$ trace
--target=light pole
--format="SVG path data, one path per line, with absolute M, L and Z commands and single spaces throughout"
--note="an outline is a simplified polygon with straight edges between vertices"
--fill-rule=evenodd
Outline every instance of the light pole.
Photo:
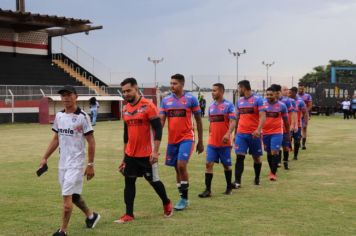
M 158 59 L 151 59 L 151 57 L 148 57 L 148 61 L 153 63 L 154 65 L 154 85 L 156 89 L 157 85 L 157 80 L 156 75 L 157 77 L 156 68 L 157 64 L 161 62 L 163 62 L 164 58 Z
M 264 61 L 262 61 L 262 66 L 263 64 L 266 68 L 266 74 L 267 78 L 266 78 L 267 80 L 266 81 L 267 87 L 271 85 L 271 80 L 269 83 L 269 68 L 275 64 L 274 60 L 272 63 L 267 63 Z
M 232 49 L 228 49 L 228 52 L 234 56 L 235 58 L 236 56 L 236 87 L 237 89 L 239 80 L 238 69 L 238 59 L 242 54 L 246 54 L 248 52 L 244 49 L 242 52 L 234 51 L 230 50 Z

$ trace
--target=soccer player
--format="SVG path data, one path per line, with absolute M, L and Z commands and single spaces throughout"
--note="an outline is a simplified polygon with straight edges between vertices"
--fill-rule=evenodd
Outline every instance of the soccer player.
M 263 137 L 264 148 L 267 153 L 267 158 L 270 169 L 269 178 L 272 181 L 276 181 L 277 179 L 276 173 L 278 168 L 279 154 L 283 139 L 283 130 L 290 130 L 288 119 L 288 112 L 287 108 L 285 104 L 276 99 L 278 93 L 277 89 L 273 87 L 269 87 L 266 91 L 266 98 L 267 102 L 266 113 L 266 121 L 262 129 Z M 288 131 L 287 137 L 289 133 Z M 286 138 L 290 139 L 290 137 Z
M 295 100 L 289 97 L 289 88 L 286 86 L 282 86 L 281 94 L 283 99 L 279 100 L 283 102 L 284 102 L 288 110 L 288 117 L 290 128 L 290 134 L 298 131 L 297 115 L 297 111 L 296 102 Z M 291 144 L 291 135 L 287 135 L 285 131 L 286 130 L 284 130 L 282 146 L 283 150 L 283 161 L 284 167 L 287 171 L 289 168 L 289 164 L 288 166 L 289 158 L 289 153 L 291 150 L 292 145 Z M 290 103 L 290 107 L 288 106 L 288 102 L 283 101 L 287 101 L 288 99 Z
M 235 137 L 235 152 L 237 156 L 235 167 L 235 182 L 232 184 L 234 189 L 240 188 L 242 175 L 244 170 L 244 160 L 248 151 L 251 154 L 254 160 L 254 165 L 255 177 L 254 181 L 255 185 L 260 185 L 260 175 L 262 164 L 260 157 L 262 156 L 261 131 L 266 119 L 265 106 L 262 98 L 252 93 L 250 83 L 248 80 L 243 80 L 238 83 L 239 94 L 243 97 L 236 102 L 237 125 L 237 129 Z
M 197 98 L 191 94 L 184 91 L 184 87 L 185 79 L 183 75 L 179 74 L 176 74 L 171 77 L 170 85 L 171 89 L 171 94 L 167 96 L 162 100 L 160 113 L 162 125 L 163 127 L 167 118 L 168 120 L 168 143 L 166 157 L 166 165 L 175 167 L 177 187 L 181 197 L 174 208 L 177 210 L 184 210 L 188 205 L 188 196 L 189 180 L 187 166 L 189 159 L 194 148 L 194 130 L 192 122 L 193 113 L 195 118 L 198 132 L 198 142 L 195 150 L 200 154 L 204 151 L 203 140 L 203 132 L 201 116 L 201 112 Z
M 305 89 L 304 85 L 300 84 L 299 83 L 298 92 L 298 97 L 302 99 L 306 106 L 308 114 L 309 112 L 308 118 L 310 118 L 310 115 L 312 107 L 312 99 L 311 95 L 304 92 L 305 90 Z M 305 150 L 306 148 L 307 131 L 307 127 L 309 122 L 304 119 L 304 117 L 303 115 L 302 122 L 302 150 Z
M 297 120 L 298 130 L 296 131 L 297 130 L 292 131 L 292 137 L 294 141 L 294 160 L 297 160 L 300 146 L 300 142 L 302 135 L 301 136 L 302 124 L 302 117 L 307 123 L 309 119 L 309 114 L 307 110 L 306 106 L 303 100 L 302 99 L 297 97 L 298 89 L 297 87 L 292 87 L 289 92 L 289 97 L 295 100 L 296 102 Z
M 295 103 L 292 99 L 287 96 L 282 95 L 282 86 L 281 86 L 277 84 L 272 84 L 271 86 L 273 90 L 277 91 L 275 92 L 277 100 L 278 100 L 286 105 L 288 113 L 288 120 L 290 127 L 295 127 L 291 125 L 294 121 L 295 117 Z M 283 164 L 285 169 L 288 170 L 289 168 L 288 164 L 289 154 L 290 148 L 291 150 L 290 130 L 285 130 L 283 125 L 283 139 L 282 143 L 283 155 Z M 280 150 L 279 154 L 279 158 L 278 167 L 282 166 L 281 165 L 282 154 L 282 150 Z M 287 94 L 288 93 L 288 89 L 285 85 L 283 88 L 285 94 L 287 90 Z
M 214 102 L 209 107 L 208 112 L 210 125 L 209 130 L 209 136 L 207 149 L 205 180 L 206 189 L 201 194 L 197 195 L 202 198 L 211 197 L 211 185 L 213 177 L 213 169 L 214 163 L 223 163 L 224 171 L 226 182 L 226 190 L 224 194 L 229 195 L 232 193 L 232 185 L 231 180 L 232 176 L 231 163 L 231 135 L 235 128 L 236 122 L 235 109 L 233 103 L 230 102 L 224 99 L 224 95 L 225 89 L 224 85 L 220 83 L 215 83 L 212 88 L 212 95 Z
M 81 195 L 83 186 L 83 174 L 86 175 L 87 180 L 91 180 L 94 176 L 94 167 L 95 141 L 89 116 L 77 106 L 77 100 L 78 96 L 74 87 L 67 85 L 58 91 L 64 106 L 64 110 L 57 113 L 53 124 L 52 129 L 55 133 L 47 149 L 40 162 L 40 168 L 47 166 L 47 160 L 59 145 L 60 150 L 59 167 L 59 181 L 61 188 L 61 193 L 63 197 L 63 207 L 62 224 L 59 230 L 52 235 L 57 236 L 65 236 L 67 231 L 73 207 L 73 203 L 86 215 L 86 224 L 87 228 L 94 228 L 100 219 L 100 215 L 90 210 Z M 85 139 L 88 143 L 88 162 L 84 172 L 85 162 Z
M 127 103 L 123 111 L 124 129 L 124 158 L 118 169 L 124 174 L 125 178 L 124 200 L 126 205 L 126 213 L 114 222 L 119 223 L 125 223 L 134 220 L 134 216 L 133 212 L 136 189 L 135 185 L 137 177 L 144 177 L 151 185 L 162 201 L 165 217 L 170 217 L 173 212 L 173 206 L 166 193 L 165 187 L 158 177 L 158 165 L 159 149 L 162 136 L 162 126 L 160 121 L 158 109 L 152 102 L 139 95 L 138 85 L 136 79 L 132 78 L 127 78 L 121 82 L 122 91 L 124 98 Z

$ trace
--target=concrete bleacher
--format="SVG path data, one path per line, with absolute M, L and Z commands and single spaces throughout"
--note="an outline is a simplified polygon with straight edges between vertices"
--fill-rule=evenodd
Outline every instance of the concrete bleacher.
M 59 68 L 53 65 L 50 58 L 46 56 L 19 54 L 17 54 L 0 52 L 0 85 L 62 85 L 69 84 L 75 86 L 82 86 L 82 84 Z

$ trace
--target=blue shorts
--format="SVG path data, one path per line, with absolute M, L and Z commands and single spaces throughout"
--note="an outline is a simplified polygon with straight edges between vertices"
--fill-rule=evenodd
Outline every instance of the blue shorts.
M 306 128 L 307 126 L 305 122 L 305 118 L 303 116 L 301 122 L 302 128 Z
M 283 133 L 282 147 L 285 148 L 291 148 L 291 144 L 290 135 L 287 133 Z
M 263 135 L 263 138 L 264 148 L 266 152 L 277 151 L 279 151 L 281 147 L 283 139 L 283 134 L 272 134 L 268 135 Z
M 300 128 L 299 126 L 298 131 L 294 132 L 293 130 L 292 133 L 292 137 L 294 140 L 298 140 L 301 139 L 302 135 L 301 134 L 301 126 Z
M 231 147 L 216 147 L 209 145 L 208 145 L 206 150 L 207 154 L 206 159 L 207 162 L 213 162 L 217 163 L 221 162 L 223 165 L 227 166 L 231 166 Z
M 184 161 L 188 162 L 193 150 L 194 146 L 194 141 L 192 140 L 184 140 L 179 143 L 175 144 L 168 144 L 167 148 L 165 164 L 168 166 L 173 166 L 174 168 L 177 164 L 177 161 Z
M 255 138 L 250 134 L 237 133 L 235 139 L 235 153 L 238 154 L 246 155 L 247 154 L 247 150 L 253 157 L 258 157 L 262 156 L 262 148 L 261 139 L 259 138 Z

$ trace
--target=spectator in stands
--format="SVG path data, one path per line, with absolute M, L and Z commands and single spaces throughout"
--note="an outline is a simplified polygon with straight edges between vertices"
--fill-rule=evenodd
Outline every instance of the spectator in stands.
M 199 104 L 201 109 L 201 116 L 204 117 L 205 115 L 206 104 L 206 100 L 205 100 L 203 95 L 201 95 L 199 100 Z
M 344 119 L 349 119 L 350 113 L 350 109 L 351 103 L 348 97 L 340 104 L 342 105 L 342 109 L 344 114 Z
M 97 116 L 99 107 L 99 103 L 96 99 L 95 97 L 91 97 L 89 101 L 91 114 L 91 118 L 92 126 L 95 126 L 96 124 Z
M 352 100 L 351 103 L 351 108 L 352 114 L 354 119 L 356 119 L 356 95 L 354 95 Z

